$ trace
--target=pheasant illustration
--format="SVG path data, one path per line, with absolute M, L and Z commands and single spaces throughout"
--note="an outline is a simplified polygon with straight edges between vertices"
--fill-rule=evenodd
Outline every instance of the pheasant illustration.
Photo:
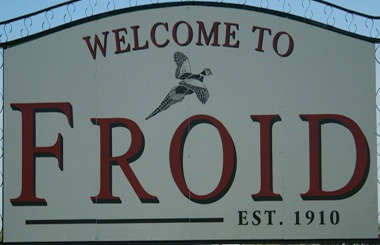
M 177 66 L 175 73 L 175 77 L 181 80 L 178 85 L 172 88 L 168 94 L 161 103 L 146 119 L 146 120 L 165 110 L 174 104 L 182 101 L 186 95 L 189 95 L 195 93 L 198 99 L 204 104 L 206 103 L 209 97 L 209 93 L 203 82 L 204 77 L 212 74 L 209 68 L 204 68 L 202 72 L 198 74 L 191 73 L 191 68 L 190 63 L 188 57 L 184 54 L 180 52 L 176 52 L 174 55 L 174 60 Z

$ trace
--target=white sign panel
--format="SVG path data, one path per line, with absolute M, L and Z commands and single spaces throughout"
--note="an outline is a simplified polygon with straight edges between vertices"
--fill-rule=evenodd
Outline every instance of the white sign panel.
M 248 9 L 230 8 L 225 5 L 212 6 L 179 4 L 159 6 L 112 15 L 10 46 L 5 50 L 4 189 L 4 242 L 65 241 L 189 241 L 195 242 L 230 241 L 344 239 L 373 239 L 377 237 L 377 227 L 374 44 L 298 21 Z

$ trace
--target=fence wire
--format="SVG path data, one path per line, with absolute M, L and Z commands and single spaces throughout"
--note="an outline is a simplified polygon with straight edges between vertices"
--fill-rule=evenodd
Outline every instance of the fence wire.
M 26 15 L 5 21 L 0 23 L 0 117 L 3 119 L 4 114 L 3 95 L 3 79 L 4 55 L 2 47 L 7 45 L 7 43 L 25 38 L 66 25 L 71 24 L 84 18 L 112 12 L 126 8 L 133 8 L 145 5 L 151 5 L 162 3 L 173 2 L 173 0 L 83 0 L 73 0 Z M 379 81 L 380 73 L 380 16 L 374 16 L 347 9 L 340 6 L 328 3 L 321 0 L 303 0 L 299 1 L 291 0 L 215 0 L 203 0 L 203 2 L 211 2 L 230 3 L 255 7 L 292 15 L 327 26 L 331 28 L 335 28 L 368 39 L 377 44 L 374 51 L 375 53 L 377 81 Z M 376 92 L 377 126 L 376 130 L 377 142 L 377 155 L 380 160 L 380 81 L 376 85 Z M 3 120 L 0 121 L 0 192 L 2 202 L 3 195 Z M 377 172 L 378 184 L 378 189 L 380 189 L 380 166 L 378 162 Z M 1 234 L 3 229 L 3 216 L 1 207 L 0 217 L 1 219 Z M 378 217 L 380 221 L 380 207 Z M 194 1 L 185 1 L 186 2 L 196 2 Z
M 65 25 L 75 22 L 84 18 L 128 8 L 134 8 L 146 5 L 152 5 L 162 3 L 173 2 L 173 0 L 121 0 L 117 1 L 113 0 L 73 0 L 49 8 L 43 9 L 37 12 L 22 16 L 6 21 L 0 22 L 0 45 L 12 41 L 27 37 Z M 290 14 L 308 20 L 317 22 L 330 27 L 335 28 L 364 37 L 375 39 L 380 43 L 380 16 L 374 16 L 358 12 L 319 0 L 226 0 L 202 0 L 202 2 L 209 2 L 230 3 L 260 8 L 286 14 Z M 197 2 L 196 0 L 186 1 L 180 2 Z

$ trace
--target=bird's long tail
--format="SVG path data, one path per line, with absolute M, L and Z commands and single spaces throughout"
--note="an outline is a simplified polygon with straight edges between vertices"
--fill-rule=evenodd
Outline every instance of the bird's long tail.
M 189 89 L 187 89 L 181 93 L 178 93 L 176 92 L 177 86 L 173 88 L 161 103 L 146 119 L 147 120 L 154 116 L 160 112 L 167 109 L 168 108 L 174 104 L 182 101 L 187 93 L 188 93 Z
M 150 115 L 145 118 L 145 120 L 147 120 L 154 116 L 160 112 L 162 111 L 161 104 L 158 108 L 153 111 Z
M 162 111 L 165 110 L 173 104 L 176 102 L 173 103 L 173 99 L 170 98 L 170 95 L 172 91 L 165 97 L 165 98 L 157 108 L 147 117 L 146 116 L 146 120 L 147 120 Z

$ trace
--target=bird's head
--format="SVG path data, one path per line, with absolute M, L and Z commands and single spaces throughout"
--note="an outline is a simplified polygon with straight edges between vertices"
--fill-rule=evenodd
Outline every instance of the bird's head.
M 201 73 L 202 75 L 207 76 L 212 75 L 212 73 L 210 69 L 208 68 L 204 68 L 202 72 Z

